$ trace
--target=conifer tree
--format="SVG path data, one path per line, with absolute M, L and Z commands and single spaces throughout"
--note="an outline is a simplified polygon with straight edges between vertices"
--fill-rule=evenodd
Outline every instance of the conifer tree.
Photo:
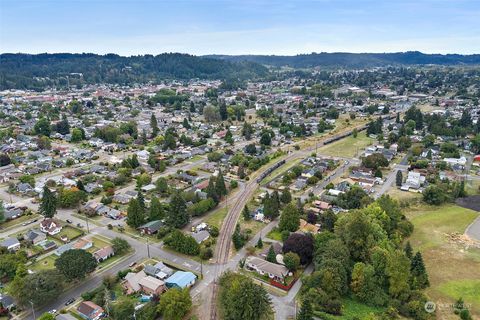
M 208 186 L 207 186 L 206 190 L 207 196 L 208 198 L 212 198 L 217 204 L 219 200 L 219 197 L 216 190 L 214 178 L 212 175 L 209 180 Z
M 313 320 L 313 312 L 311 304 L 309 299 L 304 299 L 304 300 L 300 309 L 299 313 L 297 317 L 297 320 Z
M 43 191 L 42 198 L 39 208 L 39 213 L 43 215 L 46 218 L 52 218 L 56 213 L 56 209 L 57 201 L 56 197 L 50 190 L 47 185 L 44 185 Z
M 158 124 L 157 120 L 154 114 L 152 113 L 150 121 L 150 125 L 152 130 L 152 136 L 153 138 L 157 136 L 159 131 Z
M 175 192 L 172 197 L 170 201 L 169 209 L 167 213 L 166 220 L 166 224 L 172 227 L 179 228 L 183 227 L 187 224 L 189 220 L 189 216 L 186 207 L 186 202 L 182 196 L 179 192 Z
M 405 255 L 411 260 L 412 260 L 413 252 L 413 250 L 409 241 L 407 241 L 407 242 L 404 249 Z
M 127 224 L 133 228 L 137 228 L 141 226 L 144 222 L 144 214 L 138 200 L 134 198 L 132 198 L 129 202 L 128 208 L 127 211 L 127 221 L 126 219 Z
M 152 195 L 149 211 L 149 220 L 152 221 L 159 220 L 163 219 L 165 214 L 162 206 L 160 202 L 157 197 L 153 196 Z
M 273 246 L 274 245 L 270 246 L 266 259 L 268 261 L 273 263 L 277 263 L 276 259 L 276 255 L 274 249 L 273 250 Z
M 221 170 L 220 169 L 216 179 L 215 186 L 216 193 L 218 197 L 221 197 L 227 195 L 227 189 L 225 183 L 223 174 Z
M 261 237 L 260 236 L 257 242 L 256 247 L 261 249 L 262 247 L 263 249 L 263 242 Z
M 417 252 L 413 258 L 411 264 L 411 273 L 413 280 L 413 286 L 414 288 L 423 289 L 429 286 L 429 281 L 427 272 L 420 252 Z
M 245 221 L 247 221 L 251 219 L 250 213 L 249 209 L 247 205 L 245 205 L 244 210 L 243 208 L 242 214 L 244 218 Z

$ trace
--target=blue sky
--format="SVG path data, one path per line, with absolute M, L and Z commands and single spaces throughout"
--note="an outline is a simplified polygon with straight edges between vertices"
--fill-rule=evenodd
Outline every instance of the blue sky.
M 0 51 L 36 53 L 47 52 L 75 52 L 116 53 L 123 55 L 154 54 L 165 52 L 182 52 L 200 55 L 207 54 L 280 54 L 289 55 L 314 52 L 390 52 L 417 50 L 428 53 L 480 53 L 480 0 L 256 0 L 77 0 L 0 0 Z

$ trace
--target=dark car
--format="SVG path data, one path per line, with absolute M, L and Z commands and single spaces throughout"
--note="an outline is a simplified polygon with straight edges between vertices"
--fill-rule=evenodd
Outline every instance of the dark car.
M 70 298 L 70 299 L 66 301 L 65 306 L 67 306 L 75 302 L 75 299 L 74 298 Z
M 68 219 L 66 219 L 66 222 L 70 224 L 72 223 L 72 220 Z

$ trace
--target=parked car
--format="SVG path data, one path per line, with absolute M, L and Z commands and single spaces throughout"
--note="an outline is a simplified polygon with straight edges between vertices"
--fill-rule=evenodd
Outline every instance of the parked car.
M 72 223 L 72 220 L 68 219 L 66 219 L 66 222 L 70 224 Z
M 70 298 L 70 299 L 66 301 L 65 306 L 67 306 L 75 302 L 75 298 Z

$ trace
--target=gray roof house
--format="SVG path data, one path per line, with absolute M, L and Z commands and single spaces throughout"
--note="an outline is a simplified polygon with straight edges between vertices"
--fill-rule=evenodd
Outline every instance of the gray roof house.
M 28 231 L 25 236 L 25 239 L 33 244 L 38 244 L 38 243 L 43 241 L 46 240 L 46 236 L 44 233 L 37 229 L 32 229 Z
M 20 247 L 20 243 L 18 240 L 18 239 L 10 237 L 11 238 L 7 238 L 0 243 L 0 246 L 3 247 L 7 248 L 7 250 L 14 251 L 18 250 Z

